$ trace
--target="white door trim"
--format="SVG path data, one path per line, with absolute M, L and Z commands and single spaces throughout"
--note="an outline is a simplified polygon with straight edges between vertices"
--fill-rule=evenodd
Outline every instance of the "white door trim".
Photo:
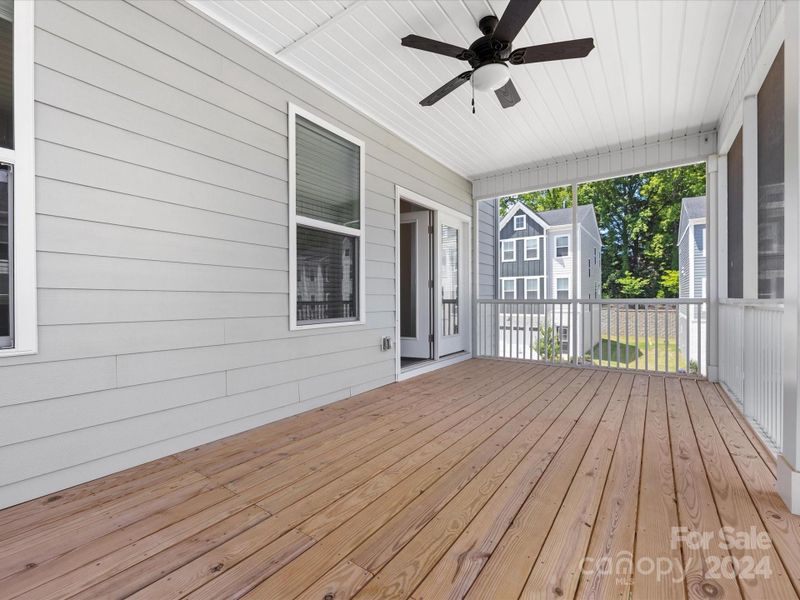
M 400 322 L 400 264 L 399 260 L 400 234 L 400 200 L 403 199 L 428 209 L 434 211 L 434 232 L 438 226 L 438 215 L 443 214 L 460 219 L 467 224 L 471 236 L 472 232 L 472 216 L 456 210 L 395 184 L 395 333 L 393 346 L 395 353 L 395 381 L 402 381 L 401 374 Z M 452 364 L 449 360 L 439 361 L 438 350 L 438 338 L 439 324 L 438 303 L 435 302 L 433 323 L 434 333 L 434 362 L 432 368 L 426 368 L 424 372 L 428 372 Z M 467 245 L 468 249 L 468 254 L 466 262 L 467 278 L 467 289 L 472 290 L 472 242 Z M 467 321 L 471 324 L 468 327 L 466 348 L 470 349 L 472 341 L 472 298 L 469 298 L 468 309 L 469 313 Z M 438 249 L 439 245 L 434 235 L 434 252 L 435 256 L 433 278 L 435 282 L 439 282 L 439 258 Z M 471 357 L 471 353 L 468 349 L 465 354 L 460 356 L 461 360 Z M 414 374 L 421 374 L 419 369 L 413 369 Z

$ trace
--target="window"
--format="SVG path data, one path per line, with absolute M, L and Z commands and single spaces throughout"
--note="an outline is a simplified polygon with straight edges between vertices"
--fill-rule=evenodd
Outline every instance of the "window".
M 706 257 L 706 229 L 705 225 L 696 225 L 695 228 L 696 233 L 695 234 L 697 249 L 701 256 Z
M 535 260 L 539 260 L 539 238 L 526 238 L 524 243 L 525 259 L 526 261 Z
M 514 230 L 517 231 L 526 229 L 526 219 L 525 215 L 518 215 L 514 217 Z
M 557 286 L 557 290 L 556 299 L 569 299 L 569 278 L 557 278 L 556 282 Z
M 527 277 L 524 279 L 525 283 L 525 288 L 524 295 L 525 299 L 540 300 L 540 277 Z
M 516 299 L 516 279 L 502 279 L 502 299 Z
M 502 262 L 515 262 L 516 258 L 516 240 L 501 240 L 502 254 Z
M 364 288 L 364 145 L 361 141 L 290 104 L 289 113 L 290 159 L 290 328 L 354 324 L 365 322 Z
M 595 266 L 597 263 L 597 253 L 598 255 L 597 249 L 595 246 L 593 249 L 594 261 Z
M 3 67 L 0 71 L 0 356 L 35 353 L 37 349 L 36 315 L 34 178 L 33 149 L 33 2 L 0 0 L 0 50 L 3 56 Z
M 565 257 L 569 256 L 569 235 L 560 235 L 555 238 L 556 253 L 556 257 Z
M 587 259 L 588 273 L 588 277 L 591 277 L 591 259 Z

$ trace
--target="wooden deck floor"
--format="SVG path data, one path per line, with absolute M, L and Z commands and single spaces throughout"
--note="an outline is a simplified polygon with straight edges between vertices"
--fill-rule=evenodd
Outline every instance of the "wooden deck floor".
M 774 462 L 714 385 L 694 380 L 485 360 L 472 360 L 11 508 L 0 512 L 0 598 L 148 598 L 311 600 L 385 598 L 501 600 L 523 598 L 748 598 L 769 600 L 795 598 L 800 588 L 800 518 L 789 515 L 774 490 Z

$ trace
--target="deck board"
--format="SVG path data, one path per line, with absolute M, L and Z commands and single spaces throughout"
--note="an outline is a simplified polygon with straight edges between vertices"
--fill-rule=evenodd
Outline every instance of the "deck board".
M 0 516 L 0 598 L 278 599 L 470 598 L 474 599 L 563 598 L 797 598 L 800 587 L 800 518 L 788 514 L 775 490 L 774 464 L 719 387 L 692 379 L 543 365 L 512 361 L 472 360 L 358 396 L 1 511 Z M 723 526 L 768 537 L 767 547 L 699 550 L 671 542 L 673 527 L 717 535 Z M 707 560 L 729 560 L 734 576 L 719 580 L 696 566 Z M 687 581 L 640 568 L 650 560 L 687 568 Z M 748 556 L 769 566 L 771 575 L 746 573 Z

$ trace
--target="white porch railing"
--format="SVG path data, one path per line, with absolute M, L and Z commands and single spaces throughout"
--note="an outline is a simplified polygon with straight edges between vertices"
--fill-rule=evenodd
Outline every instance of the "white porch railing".
M 574 303 L 569 300 L 478 300 L 476 304 L 477 324 L 477 352 L 478 356 L 542 361 L 549 363 L 571 362 L 575 364 L 671 373 L 706 374 L 706 302 L 701 299 L 621 299 L 616 300 L 580 300 Z
M 722 299 L 719 308 L 719 379 L 747 419 L 751 422 L 775 452 L 782 451 L 783 395 L 783 303 L 766 300 L 746 300 Z

